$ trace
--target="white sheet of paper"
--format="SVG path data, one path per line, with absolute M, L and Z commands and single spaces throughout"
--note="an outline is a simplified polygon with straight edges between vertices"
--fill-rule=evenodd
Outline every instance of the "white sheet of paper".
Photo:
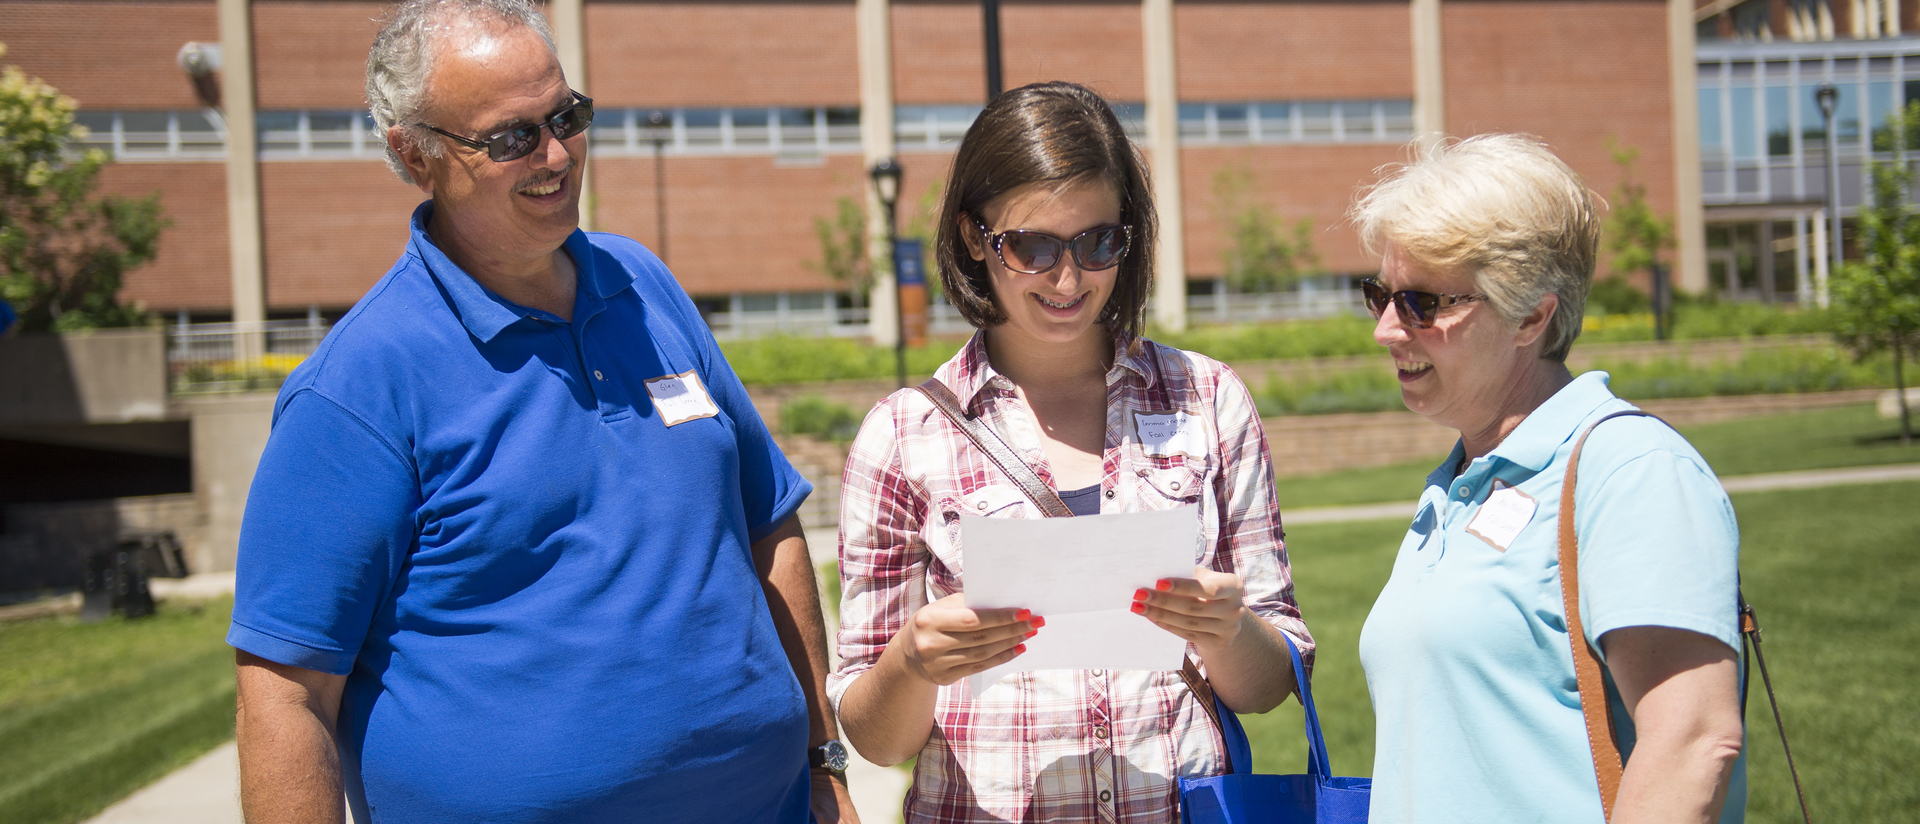
M 1186 642 L 1130 611 L 1134 591 L 1164 578 L 1192 578 L 1200 535 L 1197 505 L 1172 510 L 1039 519 L 988 518 L 962 514 L 960 522 L 966 602 L 970 608 L 1026 608 L 1046 619 L 1045 627 L 1026 643 L 1027 651 L 1009 663 L 969 677 L 975 698 L 1008 673 L 1046 669 L 1178 670 Z
M 1502 552 L 1506 551 L 1524 528 L 1529 524 L 1538 507 L 1538 501 L 1517 489 L 1496 480 L 1494 490 L 1467 527 L 1468 532 L 1477 536 Z

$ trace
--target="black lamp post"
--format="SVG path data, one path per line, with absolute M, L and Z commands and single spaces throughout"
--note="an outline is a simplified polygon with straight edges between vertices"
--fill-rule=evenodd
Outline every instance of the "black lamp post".
M 878 160 L 869 170 L 878 196 L 885 210 L 888 263 L 892 267 L 897 245 L 896 207 L 903 170 L 892 157 Z M 899 386 L 905 388 L 907 381 L 906 356 L 906 340 L 897 272 L 894 281 L 895 300 L 896 362 Z
M 663 110 L 651 110 L 647 116 L 648 138 L 653 148 L 656 197 L 656 228 L 657 254 L 664 263 L 668 260 L 667 246 L 663 151 L 665 144 L 671 140 L 671 117 Z
M 1835 128 L 1835 112 L 1838 94 L 1837 88 L 1830 83 L 1821 85 L 1816 91 L 1816 99 L 1823 115 L 1828 169 L 1826 198 L 1830 224 L 1830 271 L 1836 274 L 1843 260 L 1842 228 L 1839 193 L 1839 166 L 1837 154 L 1837 136 Z
M 987 102 L 992 102 L 1003 90 L 1000 41 L 1000 0 L 983 0 L 983 28 L 987 93 Z

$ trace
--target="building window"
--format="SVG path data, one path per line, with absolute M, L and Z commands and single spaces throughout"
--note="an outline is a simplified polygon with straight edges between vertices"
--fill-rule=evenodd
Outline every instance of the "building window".
M 1840 170 L 1840 203 L 1848 214 L 1867 190 L 1868 159 L 1890 159 L 1891 140 L 1886 120 L 1901 107 L 1920 98 L 1920 40 L 1894 40 L 1756 44 L 1702 44 L 1698 53 L 1700 130 L 1703 198 L 1708 205 L 1825 202 L 1827 189 L 1826 122 L 1818 104 L 1818 89 L 1830 83 L 1835 89 L 1834 136 Z

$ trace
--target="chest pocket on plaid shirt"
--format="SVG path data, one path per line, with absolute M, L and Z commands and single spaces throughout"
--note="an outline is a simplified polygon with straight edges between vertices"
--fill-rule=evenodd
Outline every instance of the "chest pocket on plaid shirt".
M 1023 510 L 1027 500 L 1018 488 L 1009 484 L 990 484 L 965 495 L 939 494 L 935 504 L 939 521 L 926 526 L 930 533 L 928 543 L 933 558 L 927 572 L 929 601 L 962 590 L 962 555 L 959 516 L 962 512 L 985 517 L 1031 517 L 1032 513 Z
M 1137 463 L 1135 473 L 1140 482 L 1140 498 L 1143 508 L 1153 510 L 1166 509 L 1197 502 L 1211 483 L 1211 461 L 1184 460 L 1170 465 L 1157 465 L 1155 460 L 1148 458 Z

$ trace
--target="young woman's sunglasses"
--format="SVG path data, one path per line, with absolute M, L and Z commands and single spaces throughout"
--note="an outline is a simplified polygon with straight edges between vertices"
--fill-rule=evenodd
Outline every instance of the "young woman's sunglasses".
M 1389 292 L 1384 285 L 1374 278 L 1366 278 L 1361 283 L 1364 301 L 1375 320 L 1380 318 L 1390 301 L 1397 307 L 1402 323 L 1412 328 L 1426 329 L 1433 326 L 1439 310 L 1453 305 L 1485 300 L 1487 296 L 1480 294 L 1453 295 L 1411 290 Z
M 1041 274 L 1053 270 L 1069 251 L 1079 269 L 1086 271 L 1101 271 L 1118 266 L 1131 246 L 1131 227 L 1122 225 L 1095 228 L 1081 233 L 1070 240 L 1065 240 L 1046 233 L 1027 230 L 1011 230 L 995 234 L 976 218 L 975 223 L 1008 269 L 1025 274 Z
M 530 154 L 540 146 L 542 129 L 550 131 L 556 139 L 563 140 L 578 135 L 592 124 L 594 113 L 592 99 L 577 92 L 571 92 L 572 102 L 544 122 L 536 124 L 526 124 L 491 135 L 481 140 L 474 140 L 422 123 L 418 125 L 477 151 L 484 150 L 493 162 L 506 162 L 522 158 Z

